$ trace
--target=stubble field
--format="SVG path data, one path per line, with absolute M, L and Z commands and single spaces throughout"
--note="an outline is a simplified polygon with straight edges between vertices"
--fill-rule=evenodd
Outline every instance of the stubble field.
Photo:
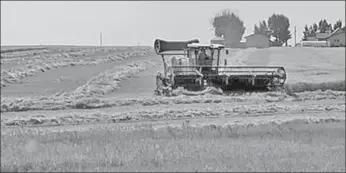
M 280 48 L 258 49 L 233 49 L 228 60 L 233 64 L 239 63 L 249 65 L 277 65 L 284 66 L 288 76 L 286 92 L 251 93 L 224 95 L 207 94 L 195 96 L 158 97 L 153 95 L 156 71 L 162 71 L 161 58 L 154 53 L 151 47 L 89 47 L 52 46 L 35 48 L 2 48 L 1 61 L 1 170 L 6 171 L 345 171 L 345 48 Z

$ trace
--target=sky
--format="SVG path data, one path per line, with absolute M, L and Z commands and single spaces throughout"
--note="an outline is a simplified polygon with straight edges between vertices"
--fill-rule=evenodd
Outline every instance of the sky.
M 100 45 L 100 34 L 102 31 L 103 39 L 103 45 L 108 46 L 118 46 L 147 45 L 152 46 L 155 39 L 158 38 L 166 40 L 188 40 L 197 38 L 203 43 L 209 43 L 213 35 L 214 31 L 210 22 L 214 15 L 223 9 L 227 8 L 239 16 L 244 23 L 246 29 L 243 37 L 252 34 L 254 29 L 254 25 L 263 20 L 267 20 L 273 13 L 282 14 L 289 18 L 291 26 L 292 38 L 288 43 L 294 45 L 294 26 L 296 26 L 296 34 L 297 42 L 299 42 L 303 36 L 302 32 L 306 24 L 310 25 L 317 22 L 322 18 L 333 24 L 340 19 L 345 26 L 345 1 L 248 1 L 145 1 L 72 1 L 1 1 L 1 45 L 96 45 Z

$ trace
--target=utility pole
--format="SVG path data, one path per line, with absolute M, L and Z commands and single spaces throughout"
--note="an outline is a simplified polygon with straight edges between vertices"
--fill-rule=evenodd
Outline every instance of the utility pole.
M 296 26 L 294 26 L 294 47 L 296 47 Z
M 102 37 L 103 39 L 102 33 L 101 31 L 100 36 L 100 45 L 102 48 L 102 42 L 103 44 L 102 40 L 103 42 Z

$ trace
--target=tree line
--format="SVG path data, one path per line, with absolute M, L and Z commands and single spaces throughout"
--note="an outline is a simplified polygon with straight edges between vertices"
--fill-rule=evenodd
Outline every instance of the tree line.
M 242 38 L 245 31 L 244 22 L 235 14 L 228 9 L 223 9 L 212 18 L 211 23 L 215 31 L 215 36 L 223 37 L 231 44 L 238 44 Z M 289 30 L 290 26 L 289 18 L 282 14 L 278 14 L 274 13 L 266 20 L 260 21 L 258 25 L 254 24 L 254 34 L 260 34 L 268 36 L 270 38 L 274 38 L 273 44 L 279 46 L 283 45 L 283 44 L 287 45 L 288 40 L 292 37 L 291 31 Z M 324 19 L 317 24 L 314 24 L 309 27 L 306 25 L 305 27 L 303 40 L 310 36 L 315 36 L 317 31 L 324 33 L 328 31 L 333 31 L 343 26 L 341 20 L 337 21 L 333 26 Z
M 239 17 L 228 9 L 225 9 L 218 13 L 217 13 L 211 21 L 211 23 L 215 30 L 215 36 L 219 36 L 219 37 L 223 36 L 226 40 L 231 41 L 231 44 L 235 44 L 239 43 L 243 35 L 245 30 L 244 23 Z M 287 17 L 281 14 L 274 14 L 269 17 L 267 21 L 261 21 L 258 26 L 256 24 L 254 27 L 254 34 L 262 34 L 270 37 L 274 37 L 274 43 L 282 45 L 284 42 L 287 46 L 287 42 L 291 37 L 291 33 L 289 30 L 290 25 L 289 20 Z

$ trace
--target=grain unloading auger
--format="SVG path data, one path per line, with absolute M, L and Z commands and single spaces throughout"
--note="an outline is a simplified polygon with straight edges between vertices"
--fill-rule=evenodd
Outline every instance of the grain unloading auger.
M 238 66 L 227 65 L 227 58 L 233 58 L 229 56 L 229 49 L 225 49 L 223 45 L 217 44 L 200 44 L 198 39 L 187 41 L 167 41 L 156 39 L 154 43 L 154 47 L 157 54 L 161 55 L 164 65 L 164 69 L 163 73 L 159 72 L 157 74 L 156 80 L 157 85 L 156 94 L 162 94 L 169 95 L 174 88 L 182 87 L 190 91 L 198 91 L 206 89 L 208 87 L 213 87 L 227 91 L 239 90 L 252 91 L 261 90 L 270 91 L 283 89 L 286 78 L 286 72 L 284 67 L 276 66 L 248 66 L 244 65 Z

